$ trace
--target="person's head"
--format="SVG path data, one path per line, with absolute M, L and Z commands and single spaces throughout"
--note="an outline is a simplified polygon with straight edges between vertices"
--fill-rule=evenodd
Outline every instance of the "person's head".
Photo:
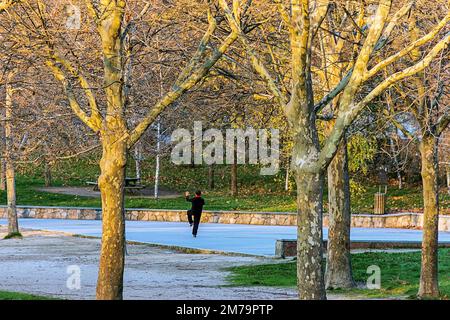
M 196 196 L 200 197 L 201 195 L 201 191 L 199 190 L 198 189 L 195 193 Z

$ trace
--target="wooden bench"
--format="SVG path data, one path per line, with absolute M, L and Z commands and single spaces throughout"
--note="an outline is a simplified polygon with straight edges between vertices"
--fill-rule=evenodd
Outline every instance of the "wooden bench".
M 130 193 L 134 194 L 135 191 L 144 189 L 146 187 L 143 185 L 134 185 L 130 186 L 125 186 L 125 191 L 130 191 Z
M 131 178 L 127 177 L 126 179 L 125 177 L 125 188 L 126 192 L 127 190 L 131 192 L 132 193 L 134 193 L 134 191 L 144 189 L 145 187 L 145 186 L 141 184 L 141 182 L 140 178 Z

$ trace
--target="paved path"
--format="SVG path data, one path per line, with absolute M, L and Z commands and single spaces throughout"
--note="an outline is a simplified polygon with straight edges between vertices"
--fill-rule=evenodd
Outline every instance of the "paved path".
M 142 244 L 140 245 L 129 245 L 125 263 L 124 284 L 124 299 L 179 299 L 196 300 L 215 299 L 219 300 L 240 299 L 296 299 L 295 288 L 249 287 L 229 287 L 226 278 L 231 273 L 223 268 L 242 265 L 272 263 L 277 262 L 272 259 L 260 257 L 227 256 L 216 254 L 187 254 Z M 22 292 L 69 299 L 94 299 L 97 278 L 100 243 L 100 239 L 88 239 L 68 236 L 57 231 L 42 231 L 22 229 L 23 239 L 0 240 L 0 286 L 0 290 Z M 79 268 L 80 288 L 74 288 L 67 285 L 70 276 L 74 274 L 74 267 Z M 0 239 L 6 235 L 7 228 L 0 226 Z M 337 295 L 328 298 L 341 299 Z
M 92 187 L 41 187 L 36 189 L 37 191 L 51 193 L 67 195 L 71 195 L 84 197 L 97 198 L 101 197 L 100 191 L 94 191 Z M 140 190 L 134 194 L 127 193 L 126 196 L 128 198 L 154 198 L 154 189 L 147 187 L 141 190 Z M 166 189 L 159 189 L 159 198 L 166 199 L 171 199 L 181 197 L 183 196 L 180 193 Z
M 198 237 L 194 239 L 190 233 L 190 228 L 187 223 L 167 222 L 126 221 L 127 239 L 135 241 L 193 248 L 214 250 L 266 256 L 273 256 L 275 251 L 275 240 L 280 239 L 294 239 L 296 235 L 296 227 L 219 224 L 201 224 Z M 21 219 L 19 223 L 23 228 L 50 230 L 90 236 L 101 236 L 101 221 L 87 220 L 61 220 L 39 219 Z M 352 240 L 363 241 L 422 241 L 422 231 L 421 230 L 368 228 L 353 228 L 351 235 Z M 439 237 L 440 242 L 450 242 L 450 232 L 440 232 Z M 327 239 L 327 229 L 324 228 L 324 238 Z M 0 224 L 6 224 L 6 220 L 0 220 Z

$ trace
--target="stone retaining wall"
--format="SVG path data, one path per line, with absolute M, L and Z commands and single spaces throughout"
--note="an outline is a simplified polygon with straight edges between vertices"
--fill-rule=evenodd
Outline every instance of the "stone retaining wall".
M 296 213 L 282 213 L 226 211 L 205 211 L 202 216 L 202 222 L 211 223 L 238 224 L 270 225 L 287 226 L 292 226 L 296 225 Z M 352 215 L 352 227 L 381 228 L 398 228 L 421 229 L 423 222 L 423 215 L 420 213 L 397 213 L 382 215 L 358 214 Z M 27 218 L 50 219 L 101 220 L 101 209 L 97 208 L 52 207 L 19 206 L 18 211 L 19 217 Z M 126 214 L 126 220 L 144 221 L 187 222 L 186 210 L 164 210 L 142 209 L 127 209 Z M 450 231 L 450 215 L 441 215 L 439 221 L 439 231 Z M 0 206 L 0 218 L 7 218 L 6 206 Z M 324 216 L 324 225 L 328 227 L 328 217 Z

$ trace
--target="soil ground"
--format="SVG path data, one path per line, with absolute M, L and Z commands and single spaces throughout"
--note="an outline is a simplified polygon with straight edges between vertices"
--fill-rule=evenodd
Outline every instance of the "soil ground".
M 52 193 L 56 194 L 71 195 L 85 197 L 100 198 L 101 195 L 99 191 L 94 191 L 92 187 L 41 187 L 35 189 L 38 191 Z M 138 190 L 131 192 L 127 192 L 127 197 L 152 198 L 154 197 L 154 189 L 147 187 L 146 188 Z M 164 189 L 159 189 L 159 198 L 163 199 L 167 199 L 176 198 L 182 196 L 182 194 L 170 190 Z
M 273 263 L 274 259 L 213 254 L 188 254 L 139 244 L 127 246 L 128 252 L 124 280 L 124 299 L 190 299 L 194 300 L 213 299 L 296 299 L 295 289 L 285 288 L 247 287 L 229 287 L 226 278 L 230 273 L 223 268 L 258 263 Z M 0 240 L 0 255 L 2 259 L 0 266 L 0 290 L 7 291 L 21 292 L 67 299 L 94 299 L 100 246 L 100 240 L 75 237 L 60 232 L 50 231 L 35 231 L 22 229 L 23 239 Z M 67 282 L 71 276 L 67 268 L 74 265 L 80 267 L 81 290 L 71 290 L 67 288 Z M 0 226 L 0 239 L 6 235 L 6 227 Z

